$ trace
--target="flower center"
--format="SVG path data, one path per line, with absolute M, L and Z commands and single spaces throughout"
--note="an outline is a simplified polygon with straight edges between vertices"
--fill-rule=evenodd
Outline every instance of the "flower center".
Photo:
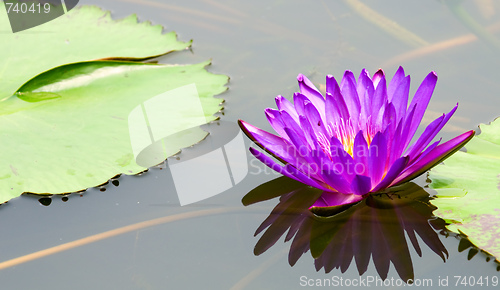
M 334 137 L 338 139 L 341 143 L 343 145 L 343 149 L 352 157 L 354 152 L 354 142 L 357 132 L 352 124 L 350 119 L 346 122 L 342 119 L 339 120 L 341 121 L 334 124 L 328 124 L 326 127 L 326 131 L 329 136 L 325 136 L 321 131 L 316 133 L 318 143 L 321 148 L 324 152 L 331 160 L 331 138 Z M 375 129 L 371 124 L 371 118 L 368 118 L 367 122 L 362 126 L 358 126 L 358 133 L 361 129 L 368 146 L 370 146 L 374 135 L 376 134 Z

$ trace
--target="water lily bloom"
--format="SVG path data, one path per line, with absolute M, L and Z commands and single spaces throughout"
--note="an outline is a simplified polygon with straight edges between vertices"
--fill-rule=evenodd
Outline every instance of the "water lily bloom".
M 445 159 L 466 144 L 474 135 L 473 129 L 440 145 L 441 140 L 431 143 L 441 129 L 455 112 L 458 104 L 448 113 L 441 116 L 429 124 L 418 139 L 411 143 L 428 105 L 437 81 L 437 75 L 433 72 L 429 73 L 417 90 L 409 105 L 410 76 L 406 76 L 403 67 L 399 68 L 387 87 L 385 73 L 380 69 L 371 78 L 367 70 L 363 69 L 357 80 L 351 71 L 345 71 L 340 86 L 332 75 L 326 76 L 326 93 L 325 97 L 304 75 L 299 74 L 298 79 L 300 91 L 293 94 L 293 104 L 281 95 L 276 97 L 277 110 L 269 108 L 265 110 L 268 121 L 279 136 L 269 133 L 241 120 L 238 123 L 247 136 L 263 149 L 276 158 L 278 162 L 254 148 L 250 148 L 251 153 L 262 162 L 277 172 L 313 187 L 323 190 L 323 194 L 318 199 L 313 206 L 321 207 L 343 205 L 357 202 L 365 198 L 371 193 L 382 191 L 387 188 L 404 183 L 422 174 Z

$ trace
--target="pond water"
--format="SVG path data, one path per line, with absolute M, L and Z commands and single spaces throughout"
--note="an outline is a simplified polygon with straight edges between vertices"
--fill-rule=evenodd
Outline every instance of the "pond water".
M 334 262 L 326 262 L 317 272 L 310 252 L 304 253 L 291 268 L 288 258 L 291 242 L 283 243 L 282 233 L 273 234 L 279 240 L 256 257 L 253 250 L 262 235 L 254 237 L 255 231 L 279 202 L 277 198 L 246 206 L 242 206 L 242 197 L 261 184 L 279 177 L 267 171 L 248 154 L 248 173 L 243 180 L 220 194 L 196 203 L 180 206 L 170 168 L 164 164 L 138 176 L 122 176 L 101 188 L 92 188 L 84 192 L 42 200 L 46 205 L 42 205 L 38 196 L 24 195 L 0 206 L 0 226 L 2 230 L 0 262 L 20 258 L 0 267 L 0 281 L 3 289 L 301 289 L 308 283 L 326 283 L 323 279 L 350 281 L 377 279 L 381 271 L 371 260 L 361 278 L 355 263 L 348 256 L 365 254 L 377 256 L 379 266 L 385 263 L 382 253 L 388 252 L 399 266 L 389 265 L 386 282 L 408 276 L 408 259 L 396 247 L 404 242 L 404 235 L 392 240 L 387 229 L 366 237 L 368 213 L 357 216 L 348 224 L 354 236 L 341 235 L 346 241 L 357 240 L 358 250 L 350 250 L 338 243 L 325 250 L 333 256 L 336 251 L 343 251 L 346 257 L 336 259 L 340 268 L 325 273 L 325 268 L 335 266 Z M 490 121 L 499 115 L 498 50 L 496 43 L 474 37 L 467 25 L 440 1 L 320 1 L 276 0 L 272 1 L 158 0 L 82 0 L 79 5 L 94 4 L 111 11 L 115 20 L 136 13 L 141 21 L 147 20 L 164 26 L 166 31 L 176 31 L 180 40 L 194 39 L 192 50 L 173 53 L 158 59 L 163 63 L 196 63 L 213 59 L 209 71 L 230 76 L 229 90 L 217 97 L 226 99 L 221 121 L 234 124 L 239 118 L 266 130 L 271 130 L 263 113 L 264 108 L 274 107 L 274 97 L 279 94 L 289 97 L 298 89 L 295 78 L 301 72 L 317 84 L 322 84 L 327 73 L 339 78 L 347 68 L 358 74 L 363 67 L 372 72 L 381 67 L 390 78 L 401 64 L 412 77 L 411 95 L 431 69 L 437 72 L 439 80 L 424 123 L 449 110 L 459 101 L 459 110 L 440 134 L 445 140 Z M 494 277 L 500 277 L 496 263 L 480 252 L 469 260 L 469 249 L 459 252 L 460 239 L 440 234 L 434 235 L 416 235 L 422 253 L 421 258 L 406 234 L 416 286 L 425 283 L 440 286 L 471 288 L 460 283 L 456 286 L 458 276 L 470 281 L 482 279 L 484 287 L 492 287 Z M 494 1 L 478 0 L 460 3 L 478 23 L 495 35 L 500 25 L 500 5 Z M 206 140 L 178 155 L 181 160 L 195 156 L 197 151 L 220 138 L 228 138 L 224 130 L 215 130 Z M 282 225 L 298 225 L 302 213 L 296 210 L 289 218 L 283 218 Z M 382 205 L 390 200 L 375 200 L 372 205 L 375 212 Z M 398 283 L 382 285 L 378 288 L 404 288 Z M 420 213 L 418 227 L 428 229 L 420 220 L 431 216 Z M 425 175 L 414 182 L 420 186 L 426 186 Z M 378 239 L 389 241 L 385 252 Z M 278 183 L 274 187 L 284 191 L 287 186 Z M 367 251 L 360 240 L 372 245 Z M 251 144 L 245 139 L 245 148 Z M 386 217 L 393 223 L 395 217 Z

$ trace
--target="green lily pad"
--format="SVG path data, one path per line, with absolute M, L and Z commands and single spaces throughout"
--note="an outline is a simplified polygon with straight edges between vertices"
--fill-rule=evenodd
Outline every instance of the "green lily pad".
M 227 76 L 211 74 L 204 69 L 210 62 L 191 65 L 165 65 L 142 63 L 138 61 L 186 48 L 190 43 L 178 42 L 174 32 L 162 34 L 162 27 L 138 22 L 135 15 L 113 22 L 108 13 L 96 7 L 81 6 L 54 20 L 26 31 L 11 33 L 5 13 L 0 13 L 0 29 L 3 33 L 0 39 L 0 146 L 0 203 L 27 192 L 39 194 L 56 194 L 78 191 L 104 183 L 117 174 L 136 174 L 162 161 L 180 150 L 202 140 L 208 134 L 198 127 L 216 118 L 213 114 L 221 109 L 221 100 L 212 97 L 226 90 Z
M 488 125 L 480 125 L 481 133 L 470 141 L 466 146 L 467 152 L 457 152 L 445 161 L 443 165 L 439 165 L 430 171 L 429 176 L 432 182 L 429 186 L 437 191 L 437 198 L 431 202 L 439 208 L 433 213 L 449 222 L 448 229 L 455 232 L 460 232 L 466 235 L 476 246 L 498 258 L 500 257 L 500 206 L 500 118 Z
M 181 148 L 189 146 L 204 138 L 208 134 L 196 126 L 214 119 L 213 113 L 220 109 L 220 101 L 212 96 L 225 91 L 226 76 L 212 74 L 203 69 L 209 62 L 193 65 L 177 66 L 136 63 L 117 61 L 92 61 L 61 66 L 40 75 L 24 85 L 17 94 L 0 102 L 0 161 L 0 201 L 6 201 L 25 192 L 54 194 L 77 191 L 101 184 L 117 174 L 136 174 L 174 154 Z M 148 164 L 137 164 L 134 148 L 135 137 L 147 145 L 155 141 L 163 141 L 162 153 Z M 142 124 L 131 116 L 139 109 L 142 114 L 142 107 L 147 111 L 143 116 L 148 117 L 154 140 L 150 140 L 145 126 L 145 139 L 133 128 Z M 157 96 L 170 91 L 176 92 L 153 109 L 147 104 Z M 194 130 L 183 136 L 169 139 L 166 143 L 163 138 L 194 126 Z M 193 88 L 193 84 L 198 93 L 199 103 L 193 103 L 190 94 L 191 90 L 183 90 L 178 88 Z M 203 112 L 192 118 L 179 118 L 201 108 Z M 152 121 L 160 112 L 163 119 Z M 154 134 L 159 127 L 160 134 Z
M 177 40 L 175 32 L 162 34 L 163 27 L 159 25 L 152 26 L 149 22 L 138 23 L 136 14 L 120 20 L 112 20 L 109 11 L 105 11 L 95 6 L 80 6 L 53 20 L 34 28 L 16 33 L 12 33 L 3 1 L 0 1 L 0 56 L 0 100 L 10 96 L 29 79 L 45 71 L 64 64 L 106 58 L 133 58 L 142 59 L 160 55 L 170 52 L 184 49 L 190 46 L 191 42 L 181 42 Z

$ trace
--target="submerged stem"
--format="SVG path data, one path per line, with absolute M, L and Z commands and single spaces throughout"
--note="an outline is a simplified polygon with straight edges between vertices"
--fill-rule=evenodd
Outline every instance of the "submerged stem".
M 6 261 L 0 263 L 0 270 L 1 270 L 15 266 L 41 258 L 95 242 L 123 234 L 154 226 L 171 222 L 210 215 L 222 214 L 241 210 L 241 207 L 233 207 L 229 208 L 220 208 L 203 210 L 191 212 L 182 213 L 164 217 L 154 219 L 133 224 L 101 233 L 90 236 L 70 242 L 49 248 Z

